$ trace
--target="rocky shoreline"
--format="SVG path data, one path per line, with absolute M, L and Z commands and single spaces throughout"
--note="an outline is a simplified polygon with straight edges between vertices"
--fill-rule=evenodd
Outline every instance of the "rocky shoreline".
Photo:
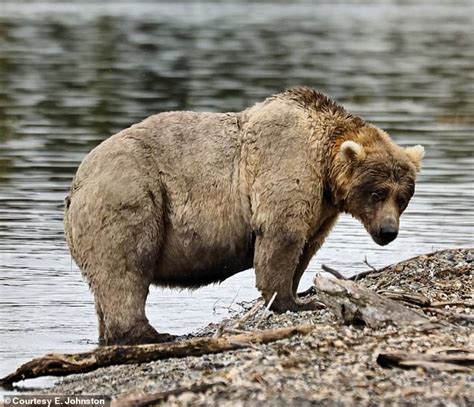
M 195 334 L 199 336 L 243 332 L 308 324 L 312 326 L 310 333 L 263 345 L 256 344 L 246 348 L 217 354 L 164 360 L 136 365 L 124 365 L 102 368 L 90 373 L 66 377 L 44 393 L 53 394 L 93 394 L 110 396 L 113 404 L 130 405 L 214 406 L 363 405 L 453 405 L 466 406 L 474 404 L 473 387 L 474 380 L 472 359 L 473 345 L 473 267 L 474 249 L 453 249 L 417 257 L 371 273 L 361 278 L 359 284 L 376 292 L 386 298 L 391 298 L 426 316 L 432 324 L 422 327 L 408 324 L 402 327 L 386 326 L 375 329 L 362 325 L 345 324 L 326 308 L 312 312 L 274 314 L 253 303 L 245 304 L 244 310 L 219 324 L 212 324 Z M 401 367 L 382 367 L 376 358 L 380 353 L 396 351 L 414 354 L 447 355 L 456 352 L 467 355 L 464 364 L 421 362 L 412 361 Z M 244 321 L 241 317 L 253 307 L 255 312 Z

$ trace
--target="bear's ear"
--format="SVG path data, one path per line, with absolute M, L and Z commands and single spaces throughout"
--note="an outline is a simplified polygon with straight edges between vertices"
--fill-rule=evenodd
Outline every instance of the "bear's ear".
M 424 147 L 420 145 L 419 145 L 414 146 L 405 148 L 405 152 L 409 158 L 413 163 L 418 171 L 420 171 L 421 167 L 421 162 L 424 156 L 425 152 Z
M 366 158 L 366 154 L 363 146 L 351 140 L 349 140 L 342 143 L 340 150 L 340 155 L 344 160 L 349 162 L 354 161 L 362 161 Z

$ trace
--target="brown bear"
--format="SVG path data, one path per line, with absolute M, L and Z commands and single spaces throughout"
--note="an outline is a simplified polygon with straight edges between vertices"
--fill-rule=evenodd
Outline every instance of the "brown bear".
M 134 344 L 170 340 L 170 335 L 158 333 L 149 323 L 145 313 L 145 305 L 150 285 L 194 288 L 221 281 L 238 272 L 255 267 L 256 285 L 267 302 L 277 293 L 271 308 L 277 312 L 315 309 L 316 303 L 299 301 L 296 294 L 299 281 L 310 260 L 322 244 L 341 212 L 349 213 L 361 221 L 377 244 L 386 245 L 397 237 L 400 218 L 414 192 L 416 173 L 419 169 L 424 152 L 421 146 L 402 148 L 393 143 L 385 132 L 353 115 L 321 93 L 306 87 L 297 87 L 271 97 L 242 112 L 226 113 L 171 112 L 154 115 L 109 138 L 90 152 L 79 167 L 66 201 L 65 216 L 65 232 L 72 255 L 89 283 L 94 295 L 99 324 L 99 341 L 106 344 Z

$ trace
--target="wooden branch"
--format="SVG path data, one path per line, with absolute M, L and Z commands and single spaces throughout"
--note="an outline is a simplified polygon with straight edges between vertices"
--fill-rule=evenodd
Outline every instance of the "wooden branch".
M 345 277 L 342 273 L 335 269 L 324 264 L 321 265 L 321 269 L 326 272 L 333 275 L 337 278 L 343 280 L 357 281 L 358 280 L 367 276 L 381 273 L 382 270 L 378 270 L 376 269 L 372 266 L 367 263 L 366 264 L 370 267 L 372 267 L 372 269 L 367 271 L 361 272 L 350 277 Z M 306 294 L 306 290 L 305 292 L 301 293 L 302 294 Z
M 143 395 L 130 395 L 119 397 L 111 402 L 110 407 L 143 407 L 157 404 L 158 403 L 166 401 L 170 396 L 178 396 L 186 392 L 197 393 L 203 393 L 215 386 L 219 385 L 223 386 L 227 383 L 221 381 L 213 383 L 208 383 L 194 384 L 190 386 L 180 387 L 167 391 Z
M 252 308 L 234 323 L 233 328 L 234 328 L 238 329 L 242 327 L 244 323 L 256 314 L 264 304 L 264 303 L 263 299 L 259 299 Z
M 346 280 L 348 279 L 344 276 L 338 271 L 324 264 L 322 264 L 321 267 L 322 270 L 326 272 L 331 274 L 337 278 L 342 280 Z
M 380 366 L 385 367 L 414 368 L 421 367 L 427 369 L 433 369 L 445 371 L 468 372 L 472 372 L 474 365 L 474 354 L 466 350 L 464 350 L 458 354 L 446 354 L 442 355 L 438 354 L 419 354 L 400 352 L 380 353 L 377 358 L 377 362 Z
M 381 290 L 377 292 L 381 296 L 394 300 L 403 302 L 414 305 L 420 307 L 430 307 L 431 303 L 430 299 L 423 295 L 415 293 Z
M 377 273 L 379 270 L 377 269 L 369 263 L 366 256 L 365 255 L 364 262 L 368 267 L 370 267 L 373 272 Z
M 304 298 L 309 296 L 313 296 L 317 293 L 315 288 L 316 287 L 312 286 L 307 289 L 307 290 L 297 293 L 297 297 L 300 298 Z
M 73 354 L 48 354 L 44 356 L 30 361 L 22 365 L 13 373 L 0 380 L 0 386 L 7 386 L 17 381 L 44 376 L 65 376 L 70 374 L 90 372 L 99 368 L 112 365 L 125 364 L 145 363 L 157 360 L 218 353 L 252 346 L 255 343 L 268 343 L 298 335 L 308 334 L 312 329 L 311 325 L 302 325 L 294 327 L 264 330 L 243 334 L 216 338 L 212 337 L 198 338 L 177 342 L 131 346 L 108 346 L 100 347 L 88 352 Z
M 257 322 L 255 326 L 256 330 L 258 328 L 260 324 L 266 316 L 277 295 L 278 293 L 275 291 L 273 295 L 265 308 L 262 314 Z
M 352 276 L 348 278 L 348 280 L 353 281 L 357 281 L 360 279 L 362 279 L 369 276 L 372 277 L 376 277 L 383 271 L 381 270 L 366 270 L 368 271 L 361 272 Z
M 366 288 L 351 281 L 345 280 L 338 280 L 320 275 L 317 275 L 314 281 L 318 294 L 318 299 L 326 305 L 337 316 L 341 318 L 347 323 L 353 323 L 357 324 L 364 323 L 370 327 L 375 328 L 388 323 L 398 326 L 405 326 L 408 324 L 413 324 L 417 325 L 426 323 L 429 321 L 427 317 L 392 300 L 385 298 Z
M 450 346 L 440 346 L 442 347 L 437 347 L 431 348 L 427 350 L 427 354 L 443 354 L 447 355 L 452 354 L 469 354 L 474 352 L 474 349 L 470 348 L 462 348 Z

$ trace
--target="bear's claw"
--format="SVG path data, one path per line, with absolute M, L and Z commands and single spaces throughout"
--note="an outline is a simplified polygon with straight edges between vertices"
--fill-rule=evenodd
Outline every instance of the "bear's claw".
M 283 313 L 288 311 L 292 312 L 311 311 L 319 310 L 326 307 L 323 304 L 315 300 L 310 300 L 308 301 L 290 301 L 283 303 L 273 304 L 271 308 L 272 310 L 278 313 Z

